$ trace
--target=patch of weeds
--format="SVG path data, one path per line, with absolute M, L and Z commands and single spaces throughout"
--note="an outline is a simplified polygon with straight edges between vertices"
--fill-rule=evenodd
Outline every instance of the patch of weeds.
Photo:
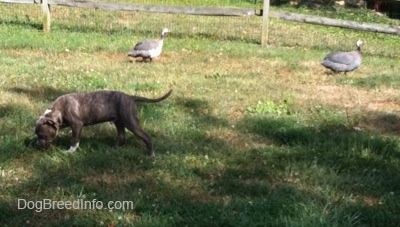
M 256 107 L 248 107 L 246 110 L 247 113 L 252 114 L 267 114 L 286 115 L 291 115 L 291 112 L 288 105 L 288 100 L 284 100 L 280 103 L 276 103 L 273 101 L 266 101 L 264 102 L 258 101 Z
M 208 79 L 220 79 L 224 77 L 224 75 L 218 72 L 214 73 L 210 75 L 205 75 L 205 78 Z
M 108 83 L 106 78 L 102 78 L 101 74 L 97 72 L 89 72 L 83 79 L 87 87 L 91 89 L 102 89 L 106 88 Z
M 87 83 L 88 87 L 92 88 L 93 89 L 102 89 L 106 88 L 107 84 L 107 80 L 105 79 L 94 79 L 92 80 L 91 80 Z
M 311 106 L 309 110 L 310 111 L 309 116 L 310 124 L 315 125 L 321 124 L 322 125 L 343 125 L 350 124 L 356 122 L 349 118 L 348 113 L 347 115 L 347 110 L 337 110 L 329 106 L 316 104 L 316 105 Z

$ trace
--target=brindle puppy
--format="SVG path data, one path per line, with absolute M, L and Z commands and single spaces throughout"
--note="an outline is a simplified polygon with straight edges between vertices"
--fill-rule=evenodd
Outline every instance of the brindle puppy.
M 42 149 L 47 149 L 50 145 L 57 135 L 60 128 L 71 126 L 72 132 L 71 146 L 67 152 L 74 152 L 79 146 L 80 137 L 83 126 L 112 121 L 115 125 L 118 133 L 118 140 L 117 145 L 122 145 L 126 142 L 125 127 L 143 140 L 147 147 L 148 155 L 153 156 L 154 152 L 151 137 L 140 128 L 138 120 L 136 102 L 159 102 L 169 97 L 172 92 L 172 89 L 163 96 L 155 99 L 129 95 L 118 91 L 100 91 L 84 93 L 75 93 L 63 95 L 56 99 L 50 108 L 46 110 L 42 116 L 40 116 L 36 122 L 35 132 L 37 136 L 37 140 L 36 144 Z

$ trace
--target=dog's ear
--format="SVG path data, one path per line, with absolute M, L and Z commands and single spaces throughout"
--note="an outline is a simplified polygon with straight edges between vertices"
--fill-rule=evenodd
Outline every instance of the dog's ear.
M 58 128 L 62 123 L 62 116 L 60 111 L 58 110 L 57 110 L 49 113 L 45 120 L 46 125 L 47 124 Z
M 59 123 L 53 120 L 54 119 L 47 118 L 45 122 L 45 124 L 49 125 L 55 128 L 56 130 L 59 126 Z
M 52 117 L 57 124 L 60 125 L 62 124 L 62 115 L 60 111 L 58 110 L 57 110 L 53 112 Z

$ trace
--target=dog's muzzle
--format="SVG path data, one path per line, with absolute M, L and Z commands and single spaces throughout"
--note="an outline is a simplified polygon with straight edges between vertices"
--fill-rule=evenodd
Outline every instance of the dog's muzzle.
M 44 150 L 44 149 L 48 149 L 50 146 L 51 141 L 47 141 L 43 139 L 37 139 L 36 144 L 38 148 Z

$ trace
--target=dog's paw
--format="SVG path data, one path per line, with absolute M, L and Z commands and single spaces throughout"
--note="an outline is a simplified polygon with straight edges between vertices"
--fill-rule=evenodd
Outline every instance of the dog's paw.
M 79 143 L 78 143 L 74 146 L 72 146 L 69 148 L 70 149 L 65 152 L 67 153 L 74 153 L 79 147 Z

